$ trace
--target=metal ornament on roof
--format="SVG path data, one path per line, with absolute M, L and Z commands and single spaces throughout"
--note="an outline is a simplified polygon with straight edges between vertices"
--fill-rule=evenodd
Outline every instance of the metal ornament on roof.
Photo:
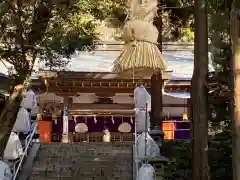
M 125 42 L 124 48 L 118 58 L 114 61 L 113 72 L 120 74 L 120 75 L 139 78 L 146 76 L 150 76 L 154 73 L 160 72 L 166 69 L 165 61 L 162 54 L 159 50 L 157 46 L 157 41 L 159 33 L 157 29 L 153 24 L 154 17 L 157 15 L 157 0 L 146 0 L 142 2 L 135 0 L 130 0 L 129 2 L 130 8 L 129 21 L 124 25 L 123 30 L 123 37 L 122 37 Z

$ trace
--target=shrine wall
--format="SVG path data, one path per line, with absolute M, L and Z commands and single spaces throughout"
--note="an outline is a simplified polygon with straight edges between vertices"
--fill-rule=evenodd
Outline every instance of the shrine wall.
M 186 104 L 187 103 L 187 99 L 173 97 L 171 96 L 163 95 L 163 104 Z
M 167 118 L 172 116 L 175 117 L 182 117 L 182 115 L 185 111 L 187 114 L 187 108 L 181 107 L 163 107 L 163 116 Z
M 115 109 L 119 108 L 120 109 L 130 109 L 133 107 L 128 105 L 134 104 L 133 103 L 133 98 L 131 94 L 121 93 L 116 93 L 115 96 L 111 97 L 113 101 L 114 104 L 92 104 L 98 100 L 98 97 L 94 94 L 96 93 L 80 93 L 79 96 L 75 96 L 71 98 L 73 99 L 74 109 L 79 107 L 78 106 L 77 104 L 80 104 L 79 109 L 87 109 L 85 108 L 92 109 L 98 108 L 101 109 L 111 109 L 111 108 Z M 38 102 L 41 103 L 51 103 L 62 104 L 63 102 L 63 97 L 57 95 L 53 93 L 43 93 L 45 94 L 41 94 L 37 95 Z M 163 107 L 163 116 L 167 117 L 174 116 L 182 116 L 183 112 L 187 112 L 187 108 L 185 107 Z M 163 104 L 170 104 L 174 105 L 175 104 L 179 105 L 183 105 L 187 103 L 187 99 L 178 98 L 165 95 L 163 97 Z

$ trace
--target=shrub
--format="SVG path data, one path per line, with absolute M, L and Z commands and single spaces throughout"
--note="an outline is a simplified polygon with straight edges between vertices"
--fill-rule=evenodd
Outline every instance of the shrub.
M 169 159 L 169 163 L 164 170 L 164 180 L 191 180 L 191 155 L 192 157 L 191 149 L 191 145 L 190 141 L 179 141 L 173 140 L 171 141 L 165 141 L 161 150 L 163 155 Z M 232 154 L 231 143 L 231 136 L 227 133 L 222 133 L 217 135 L 214 139 L 209 142 L 209 150 L 208 148 L 209 156 L 209 162 L 211 177 L 212 180 L 221 180 L 232 179 L 232 165 L 231 158 Z

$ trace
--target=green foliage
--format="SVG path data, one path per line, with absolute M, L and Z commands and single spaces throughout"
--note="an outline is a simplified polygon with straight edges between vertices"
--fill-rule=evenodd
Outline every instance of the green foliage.
M 167 166 L 165 167 L 164 172 L 164 180 L 190 180 L 191 178 L 191 157 L 190 142 L 184 141 L 166 141 L 163 146 L 162 152 L 163 150 L 163 155 L 169 159 L 169 162 Z
M 165 6 L 164 12 L 167 13 L 166 20 L 164 21 L 168 23 L 164 24 L 163 25 L 165 29 L 165 31 L 170 31 L 170 33 L 166 33 L 169 35 L 165 37 L 166 40 L 171 41 L 182 40 L 189 41 L 193 41 L 194 37 L 193 36 L 193 21 L 194 17 L 193 4 L 193 0 L 164 0 L 163 2 L 163 6 Z
M 230 74 L 231 64 L 231 53 L 232 55 L 231 48 L 230 40 L 229 23 L 229 15 L 231 8 L 232 0 L 210 0 L 206 2 L 208 2 L 208 6 L 209 34 L 209 38 L 211 39 L 212 47 L 212 52 L 213 56 L 212 57 L 213 63 L 215 67 L 215 74 L 213 78 L 217 84 L 217 89 L 216 86 L 213 89 L 213 93 L 211 94 L 210 105 L 210 109 L 214 116 L 210 119 L 215 127 L 220 127 L 220 123 L 224 122 L 226 126 L 225 125 L 225 130 L 229 130 L 231 121 L 230 114 L 230 108 L 229 104 L 230 100 L 228 96 L 230 90 L 230 86 L 232 82 L 230 78 L 231 78 Z
M 229 30 L 229 12 L 230 14 L 232 0 L 210 0 L 206 2 L 208 2 L 209 26 L 209 36 L 214 47 L 219 49 L 226 48 L 226 46 L 230 43 Z
M 37 0 L 3 0 L 0 4 L 0 58 L 8 62 L 13 65 L 17 74 L 23 74 L 31 69 L 31 60 L 28 59 L 36 53 L 38 58 L 45 63 L 45 65 L 51 68 L 49 69 L 62 68 L 68 63 L 68 58 L 77 50 L 82 50 L 87 47 L 91 49 L 94 42 L 97 38 L 96 28 L 99 22 L 103 20 L 117 23 L 117 16 L 124 12 L 124 6 L 122 6 L 122 1 L 118 0 L 45 0 L 35 1 Z
M 190 142 L 184 141 L 166 141 L 163 147 L 163 151 L 165 156 L 169 159 L 169 164 L 165 167 L 164 172 L 164 180 L 191 180 L 191 172 L 192 168 L 191 161 L 191 146 Z M 232 179 L 232 171 L 231 152 L 232 154 L 231 147 L 231 137 L 229 133 L 224 133 L 216 136 L 216 139 L 209 142 L 209 150 L 208 148 L 209 156 L 209 163 L 211 175 L 211 180 L 221 180 Z

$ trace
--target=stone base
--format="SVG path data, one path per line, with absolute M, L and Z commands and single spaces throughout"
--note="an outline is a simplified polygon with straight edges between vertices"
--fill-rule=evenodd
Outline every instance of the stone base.
M 150 135 L 157 144 L 161 147 L 162 146 L 162 142 L 164 137 L 164 132 L 159 128 L 161 127 L 155 126 L 152 130 L 151 128 L 149 135 L 150 133 Z
M 153 167 L 155 169 L 156 177 L 157 180 L 163 180 L 164 170 L 164 168 L 167 164 L 169 160 L 165 157 L 163 156 L 159 156 L 161 157 L 157 157 L 148 159 L 148 161 Z

